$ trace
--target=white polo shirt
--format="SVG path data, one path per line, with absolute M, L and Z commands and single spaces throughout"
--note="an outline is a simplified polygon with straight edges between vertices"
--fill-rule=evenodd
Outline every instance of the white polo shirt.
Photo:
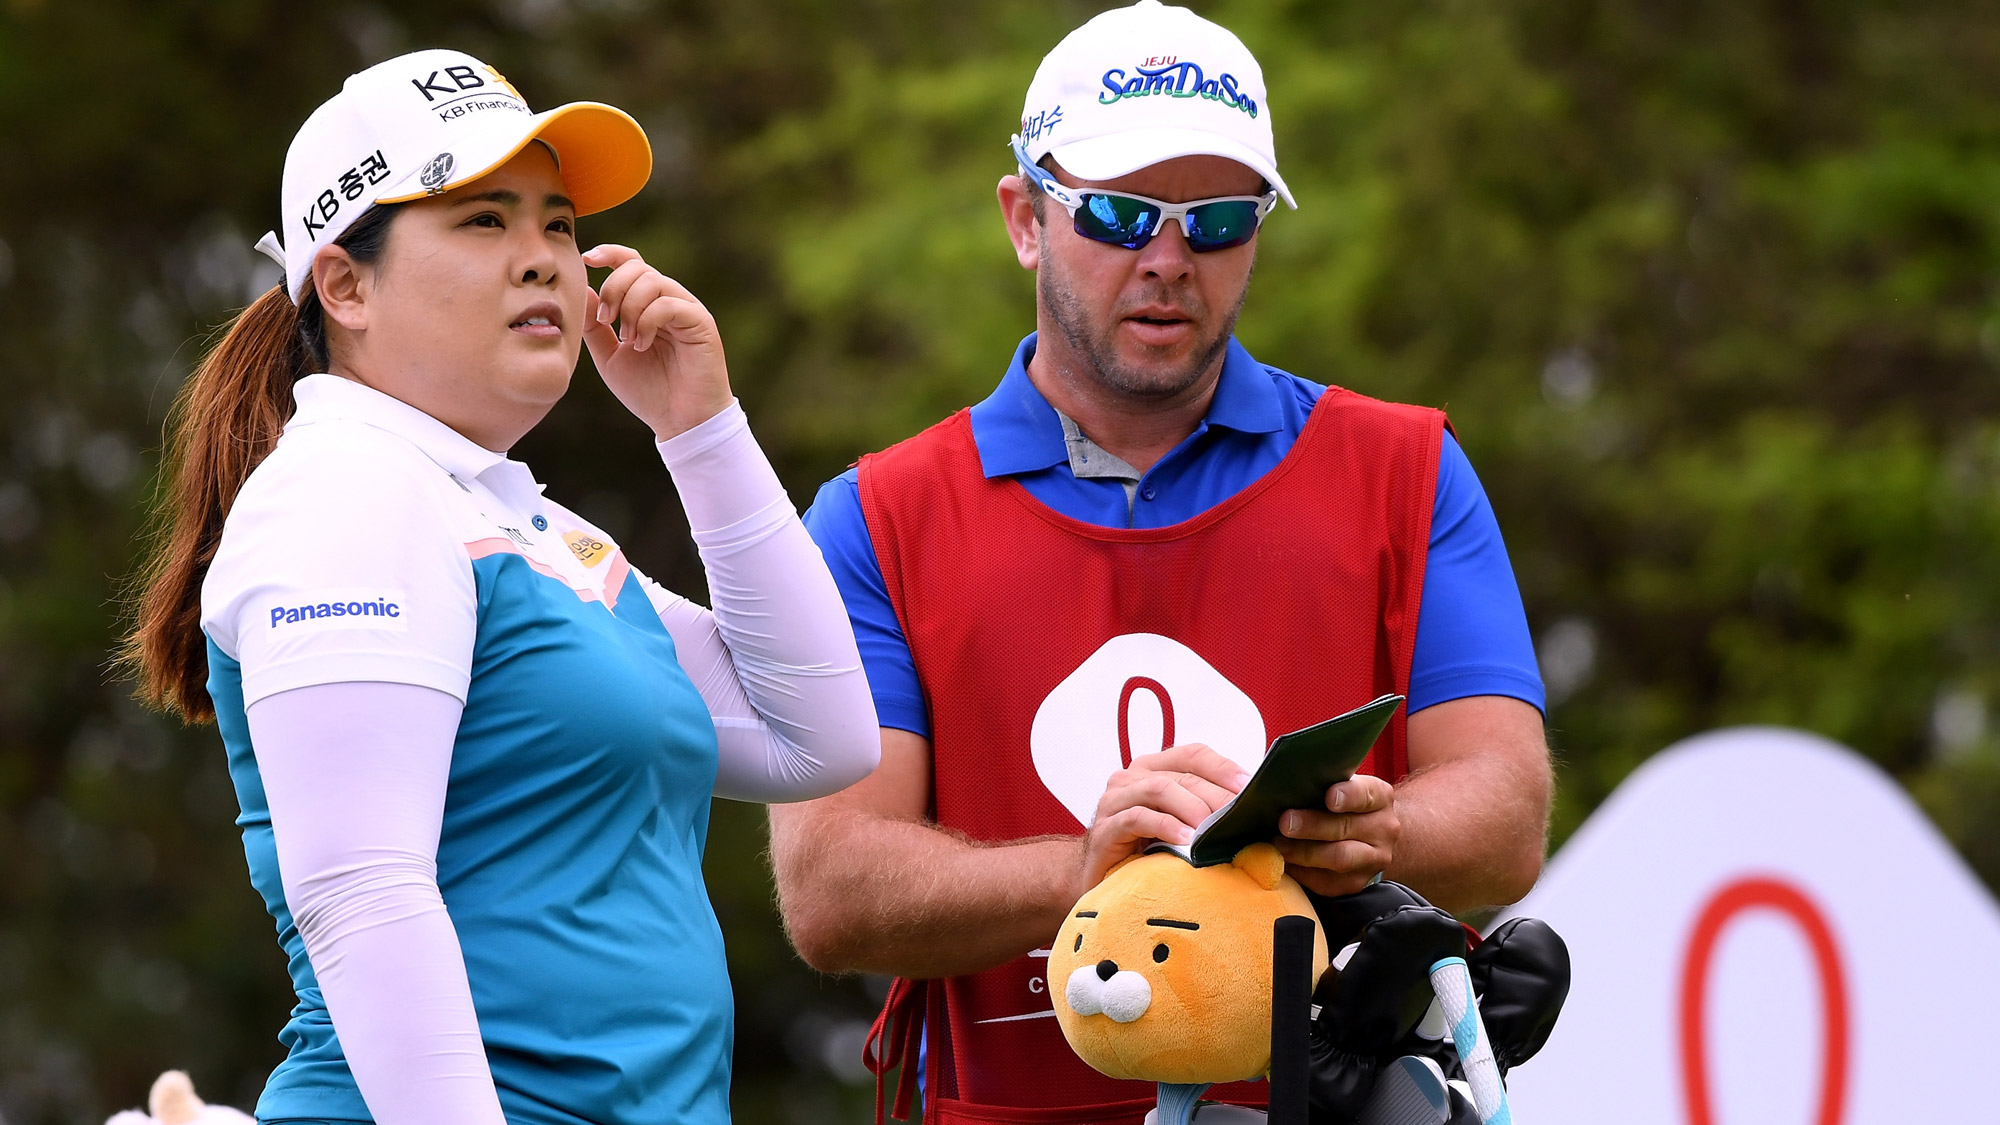
M 296 414 L 232 506 L 202 594 L 212 694 L 236 792 L 249 875 L 275 921 L 299 1001 L 280 1037 L 289 1049 L 258 1102 L 259 1119 L 370 1120 L 285 894 L 272 818 L 247 718 L 250 705 L 279 691 L 336 682 L 382 681 L 436 688 L 464 702 L 452 747 L 435 857 L 436 884 L 455 930 L 497 1093 L 510 1122 L 628 1124 L 667 1121 L 724 1125 L 734 1016 L 721 935 L 701 877 L 702 852 L 720 758 L 715 720 L 660 612 L 673 598 L 635 573 L 605 534 L 547 499 L 525 466 L 480 447 L 415 408 L 354 382 L 320 373 L 298 381 Z M 855 660 L 857 719 L 874 722 Z M 829 577 L 823 614 L 845 628 Z M 714 653 L 733 686 L 730 650 Z
M 295 384 L 297 410 L 274 450 L 249 478 L 236 499 L 202 591 L 202 628 L 219 648 L 242 665 L 245 707 L 278 691 L 331 682 L 395 682 L 435 688 L 465 701 L 476 631 L 473 559 L 501 553 L 521 554 L 536 571 L 566 584 L 582 598 L 615 606 L 630 566 L 608 535 L 545 497 L 526 465 L 479 446 L 428 414 L 362 384 L 330 374 L 314 374 Z M 639 576 L 656 612 L 677 597 Z

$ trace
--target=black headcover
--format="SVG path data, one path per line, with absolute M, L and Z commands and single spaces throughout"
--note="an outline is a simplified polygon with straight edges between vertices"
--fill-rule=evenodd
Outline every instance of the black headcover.
M 1548 923 L 1530 918 L 1509 920 L 1468 953 L 1463 926 L 1403 885 L 1383 880 L 1352 895 L 1327 897 L 1307 891 L 1326 936 L 1329 953 L 1337 957 L 1348 945 L 1360 943 L 1343 970 L 1328 969 L 1313 994 L 1320 1011 L 1311 1030 L 1311 1097 L 1314 1123 L 1350 1121 L 1363 1108 L 1383 1067 L 1404 1054 L 1429 1054 L 1452 1073 L 1458 1061 L 1448 1045 L 1423 1040 L 1413 1032 L 1435 995 L 1429 981 L 1429 967 L 1444 956 L 1464 955 L 1494 1055 L 1503 1073 L 1533 1057 L 1547 1043 L 1571 985 L 1567 946 Z
M 1313 993 L 1320 1009 L 1311 1034 L 1311 1097 L 1313 1108 L 1341 1122 L 1358 1113 L 1366 1103 L 1382 1067 L 1402 1053 L 1394 1048 L 1409 1036 L 1434 998 L 1428 970 L 1440 958 L 1466 955 L 1466 933 L 1455 919 L 1400 885 L 1384 882 L 1353 895 L 1333 899 L 1311 896 L 1328 938 L 1328 951 L 1336 956 L 1350 944 L 1358 945 L 1343 969 L 1329 969 Z
M 1408 887 L 1392 881 L 1382 880 L 1351 894 L 1335 897 L 1325 896 L 1302 887 L 1320 920 L 1330 955 L 1337 955 L 1340 950 L 1356 941 L 1365 925 L 1402 906 L 1411 905 L 1429 907 L 1430 903 Z
M 1504 923 L 1467 956 L 1471 980 L 1494 1053 L 1503 1072 L 1533 1057 L 1544 1046 L 1559 1016 L 1570 986 L 1570 959 L 1565 943 L 1547 923 L 1535 918 L 1517 918 Z

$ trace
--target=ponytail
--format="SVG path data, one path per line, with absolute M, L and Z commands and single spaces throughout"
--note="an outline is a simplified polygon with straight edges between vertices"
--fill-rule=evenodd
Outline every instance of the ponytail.
M 141 573 L 135 627 L 126 639 L 122 662 L 138 670 L 140 699 L 193 721 L 210 721 L 215 713 L 206 689 L 206 643 L 200 628 L 200 588 L 221 537 L 223 522 L 243 481 L 270 451 L 294 408 L 292 386 L 309 368 L 296 308 L 280 283 L 241 313 L 178 395 L 168 417 L 169 438 L 153 520 L 151 550 Z
M 309 286 L 296 307 L 281 282 L 240 313 L 179 393 L 169 413 L 161 481 L 150 520 L 146 558 L 138 574 L 130 610 L 132 622 L 116 662 L 137 676 L 137 696 L 145 703 L 195 722 L 213 721 L 215 711 L 207 690 L 207 641 L 201 629 L 201 587 L 217 549 L 227 515 L 244 481 L 270 452 L 295 409 L 293 386 L 299 377 L 328 368 L 325 323 L 316 290 Z M 337 241 L 357 261 L 368 264 L 380 257 L 397 205 L 376 205 Z

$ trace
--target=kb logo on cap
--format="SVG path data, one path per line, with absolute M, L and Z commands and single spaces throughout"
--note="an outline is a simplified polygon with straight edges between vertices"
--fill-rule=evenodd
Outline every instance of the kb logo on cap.
M 456 162 L 452 153 L 439 153 L 429 161 L 420 173 L 419 180 L 429 194 L 441 194 Z

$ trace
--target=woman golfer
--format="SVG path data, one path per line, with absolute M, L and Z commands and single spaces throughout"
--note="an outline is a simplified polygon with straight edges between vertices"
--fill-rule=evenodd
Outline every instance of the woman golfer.
M 175 468 L 130 650 L 151 700 L 219 725 L 237 795 L 250 876 L 275 920 L 299 998 L 281 1038 L 289 1050 L 256 1106 L 261 1121 L 690 1123 L 727 1121 L 733 1007 L 721 938 L 700 871 L 711 795 L 766 802 L 816 798 L 863 778 L 877 762 L 877 722 L 837 591 L 732 398 L 715 323 L 689 292 L 621 246 L 579 251 L 575 219 L 628 200 L 647 180 L 652 158 L 642 130 L 620 110 L 585 102 L 534 115 L 499 72 L 457 51 L 406 54 L 355 75 L 303 124 L 286 158 L 281 249 L 287 281 L 244 311 L 180 396 L 171 443 Z M 509 450 L 565 393 L 583 344 L 615 395 L 653 431 L 689 517 L 714 596 L 712 613 L 647 581 L 605 533 L 550 500 Z M 612 271 L 593 294 L 585 265 Z

